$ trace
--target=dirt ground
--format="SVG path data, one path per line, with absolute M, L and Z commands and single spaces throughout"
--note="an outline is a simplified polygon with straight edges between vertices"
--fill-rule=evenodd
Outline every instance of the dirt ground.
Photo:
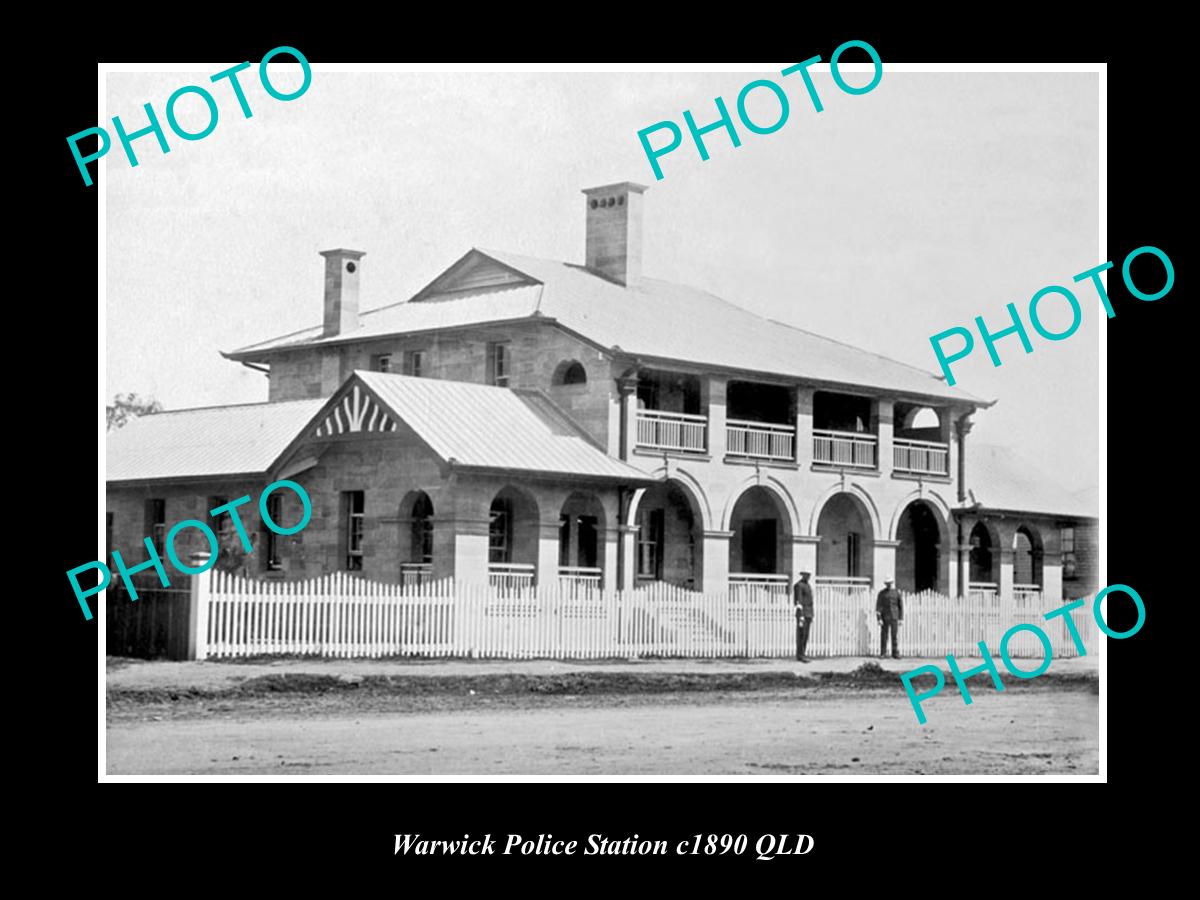
M 1039 678 L 998 693 L 981 681 L 974 705 L 965 706 L 953 685 L 924 705 L 929 723 L 919 726 L 893 672 L 856 681 L 852 675 L 788 682 L 766 677 L 753 689 L 720 681 L 703 690 L 695 682 L 664 684 L 649 693 L 564 676 L 536 688 L 517 680 L 450 680 L 420 693 L 386 676 L 298 689 L 281 672 L 216 693 L 110 692 L 106 746 L 108 775 L 304 775 L 732 775 L 1097 774 L 1098 766 L 1099 698 L 1094 680 L 1069 675 L 1062 679 Z

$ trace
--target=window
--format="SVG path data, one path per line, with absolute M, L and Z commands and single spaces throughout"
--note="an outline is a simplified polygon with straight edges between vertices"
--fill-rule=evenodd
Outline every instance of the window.
M 494 386 L 509 387 L 510 365 L 509 344 L 505 342 L 494 342 L 488 344 L 487 356 L 488 382 Z
M 405 367 L 404 374 L 414 377 L 425 377 L 427 373 L 426 366 L 426 351 L 422 350 L 410 350 L 405 355 Z
M 568 385 L 585 384 L 587 380 L 587 374 L 582 364 L 574 360 L 570 360 L 559 364 L 552 378 L 552 384 L 557 385 Z
M 639 533 L 637 548 L 637 573 L 639 578 L 650 579 L 662 579 L 662 550 L 665 518 L 663 509 L 653 509 L 643 520 L 642 527 Z
M 392 371 L 392 354 L 380 354 L 372 357 L 371 366 L 372 370 L 386 373 Z
M 280 540 L 281 536 L 268 527 L 264 519 L 262 525 L 266 550 L 264 557 L 266 571 L 282 571 L 282 565 Z M 282 496 L 276 491 L 267 497 L 267 512 L 270 520 L 278 525 L 282 520 Z
M 846 536 L 847 558 L 847 577 L 852 578 L 860 577 L 860 566 L 859 562 L 860 548 L 860 533 L 849 531 Z
M 512 505 L 511 500 L 498 496 L 491 505 L 489 520 L 489 563 L 498 563 L 502 564 L 511 562 L 512 540 Z
M 145 530 L 154 547 L 160 556 L 164 553 L 164 545 L 166 526 L 165 500 L 160 498 L 153 498 L 145 500 Z
M 1074 527 L 1062 527 L 1060 538 L 1062 557 L 1062 575 L 1064 579 L 1077 579 L 1077 563 Z
M 365 496 L 363 491 L 348 491 L 343 493 L 344 518 L 345 522 L 346 569 L 350 571 L 361 571 L 363 567 L 363 552 Z
M 412 538 L 411 551 L 412 561 L 427 565 L 433 562 L 433 506 L 428 496 L 422 491 L 412 506 Z

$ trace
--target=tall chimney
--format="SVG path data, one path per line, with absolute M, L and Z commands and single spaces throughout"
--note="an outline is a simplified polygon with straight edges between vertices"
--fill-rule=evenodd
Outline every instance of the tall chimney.
M 582 190 L 586 197 L 586 240 L 585 263 L 588 268 L 626 286 L 635 285 L 641 276 L 642 254 L 642 195 L 647 186 L 629 182 L 615 184 Z
M 319 252 L 325 259 L 324 304 L 324 327 L 323 336 L 328 337 L 355 331 L 359 326 L 359 261 L 366 252 L 344 249 L 335 249 Z

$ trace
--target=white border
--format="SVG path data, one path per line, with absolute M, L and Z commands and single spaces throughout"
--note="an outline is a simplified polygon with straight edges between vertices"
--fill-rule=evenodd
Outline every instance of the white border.
M 792 776 L 760 775 L 686 776 L 535 776 L 511 775 L 481 776 L 226 776 L 222 775 L 146 776 L 106 775 L 106 721 L 105 604 L 98 603 L 94 621 L 100 630 L 98 644 L 98 780 L 102 783 L 224 782 L 417 783 L 533 783 L 588 783 L 801 782 L 817 780 L 832 782 L 943 782 L 966 783 L 993 782 L 1107 782 L 1107 640 L 1100 640 L 1099 774 L 1064 775 Z M 794 63 L 625 63 L 598 65 L 591 63 L 534 63 L 518 64 L 454 63 L 310 63 L 314 74 L 321 72 L 563 72 L 777 72 Z M 951 64 L 889 63 L 884 60 L 884 71 L 950 73 L 1097 73 L 1099 77 L 1099 246 L 1096 264 L 1107 260 L 1107 64 L 1061 63 L 955 63 Z M 99 354 L 98 369 L 98 507 L 106 510 L 105 474 L 106 336 L 106 156 L 97 162 Z M 1107 584 L 1107 319 L 1099 326 L 1099 548 L 1099 584 Z M 237 63 L 98 63 L 97 123 L 106 122 L 107 73 L 138 72 L 219 72 Z M 106 559 L 105 519 L 100 517 L 96 559 Z M 874 72 L 872 63 L 839 63 L 839 71 Z M 828 62 L 812 65 L 814 71 L 829 72 Z M 1100 276 L 1107 288 L 1107 271 Z

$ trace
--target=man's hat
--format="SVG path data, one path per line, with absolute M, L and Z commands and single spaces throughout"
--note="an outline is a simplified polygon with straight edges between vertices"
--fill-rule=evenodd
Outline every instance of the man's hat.
M 894 583 L 894 579 L 885 579 L 884 582 L 887 585 L 891 585 Z
M 807 576 L 811 575 L 811 572 L 805 571 L 801 571 L 799 574 L 802 576 Z

